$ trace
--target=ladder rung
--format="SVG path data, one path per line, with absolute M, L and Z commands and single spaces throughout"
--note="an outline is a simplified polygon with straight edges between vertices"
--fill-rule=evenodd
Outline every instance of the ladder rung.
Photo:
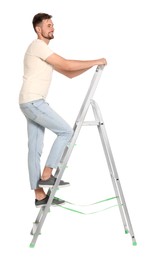
M 85 121 L 81 124 L 84 126 L 96 126 L 100 124 L 100 122 L 96 121 Z

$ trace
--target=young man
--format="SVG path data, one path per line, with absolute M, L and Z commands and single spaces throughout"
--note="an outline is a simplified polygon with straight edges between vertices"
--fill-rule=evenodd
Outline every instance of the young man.
M 24 61 L 24 69 L 23 84 L 20 92 L 19 99 L 20 108 L 26 117 L 27 121 L 28 137 L 28 165 L 31 189 L 33 189 L 35 193 L 35 205 L 38 207 L 44 206 L 48 201 L 48 197 L 43 188 L 48 187 L 52 187 L 57 179 L 52 174 L 53 169 L 57 168 L 65 148 L 73 134 L 73 130 L 45 101 L 51 81 L 53 69 L 70 78 L 78 76 L 93 66 L 107 64 L 106 60 L 103 58 L 95 60 L 80 61 L 78 60 L 68 60 L 53 52 L 48 46 L 49 42 L 54 38 L 54 26 L 52 20 L 51 21 L 52 16 L 44 13 L 39 13 L 34 16 L 32 23 L 35 31 L 37 35 L 37 39 L 30 44 L 25 54 Z M 56 134 L 57 137 L 53 144 L 42 173 L 40 167 L 40 159 L 42 152 L 44 132 L 45 128 L 47 128 Z M 59 186 L 60 187 L 64 187 L 70 184 L 61 180 Z M 63 201 L 54 199 L 52 203 L 57 204 L 65 202 Z

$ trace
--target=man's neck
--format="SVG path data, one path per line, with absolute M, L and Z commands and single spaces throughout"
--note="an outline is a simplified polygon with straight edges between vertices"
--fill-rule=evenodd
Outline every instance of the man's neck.
M 43 41 L 48 45 L 50 40 L 43 37 L 39 37 L 38 35 L 38 39 L 42 40 Z

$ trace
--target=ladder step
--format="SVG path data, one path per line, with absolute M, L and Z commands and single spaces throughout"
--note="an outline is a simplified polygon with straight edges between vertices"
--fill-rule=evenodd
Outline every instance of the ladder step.
M 84 121 L 82 125 L 85 126 L 96 126 L 100 125 L 100 122 L 96 121 Z

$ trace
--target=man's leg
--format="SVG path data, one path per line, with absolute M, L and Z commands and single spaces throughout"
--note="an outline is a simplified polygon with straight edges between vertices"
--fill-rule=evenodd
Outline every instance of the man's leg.
M 57 136 L 51 148 L 49 155 L 45 164 L 45 168 L 42 175 L 47 174 L 47 176 L 50 172 L 50 169 L 57 168 L 58 164 L 59 164 L 65 148 L 66 146 L 69 142 L 73 134 L 73 130 L 64 119 L 57 114 L 46 102 L 41 106 L 39 108 L 43 114 L 41 118 L 41 121 L 38 117 L 37 122 L 50 130 L 56 134 Z
M 46 197 L 46 193 L 44 192 L 43 188 L 36 188 L 38 189 L 34 189 L 35 195 L 36 200 L 40 200 L 39 201 L 44 199 Z
M 44 128 L 33 121 L 27 118 L 28 141 L 28 162 L 29 174 L 31 189 L 33 189 L 35 192 L 35 197 L 37 200 L 41 200 L 45 198 L 47 196 L 46 195 L 43 189 L 38 187 L 38 180 L 40 179 L 41 173 L 40 163 L 40 159 L 42 152 L 43 144 L 44 132 Z
M 53 186 L 55 182 L 55 178 L 52 174 L 53 168 L 57 168 L 66 146 L 70 140 L 73 134 L 73 131 L 71 127 L 45 102 L 43 102 L 39 107 L 38 106 L 36 111 L 34 105 L 34 111 L 37 115 L 39 110 L 39 116 L 37 116 L 36 120 L 37 124 L 41 125 L 45 128 L 47 128 L 53 132 L 57 135 L 57 137 L 53 144 L 47 160 L 40 180 L 38 183 L 38 186 L 45 187 Z M 36 197 L 39 201 L 39 196 L 45 196 L 43 189 L 36 189 L 35 191 Z M 70 184 L 61 180 L 59 184 L 62 187 L 67 186 Z M 58 201 L 54 199 L 53 202 L 55 204 L 60 204 L 64 203 L 63 199 Z M 47 202 L 47 196 L 41 203 L 43 203 L 43 204 Z M 36 204 L 40 203 L 37 200 Z
M 47 128 L 56 134 L 57 136 L 53 144 L 46 162 L 41 178 L 42 180 L 46 180 L 50 178 L 52 176 L 52 172 L 54 168 L 56 169 L 58 165 L 59 164 L 65 148 L 68 143 L 70 140 L 73 134 L 73 129 L 66 123 L 64 119 L 63 119 L 45 102 L 43 102 L 39 107 L 35 107 L 35 105 L 32 107 L 34 112 L 36 116 L 35 122 L 40 125 L 41 125 L 45 128 Z
M 50 178 L 52 174 L 53 168 L 47 167 L 45 165 L 45 167 L 42 174 L 41 178 L 42 180 L 46 180 Z
M 73 132 L 72 128 L 52 109 L 50 107 L 44 100 L 39 100 L 31 102 L 26 104 L 20 105 L 23 112 L 28 119 L 28 123 L 29 145 L 29 168 L 31 188 L 34 189 L 38 196 L 41 194 L 43 195 L 43 190 L 39 189 L 38 183 L 40 176 L 40 158 L 42 151 L 43 141 L 44 129 L 47 128 L 53 132 L 57 135 L 57 137 L 52 147 L 50 152 L 42 174 L 42 179 L 45 179 L 51 176 L 53 168 L 57 168 L 65 148 L 72 136 Z

